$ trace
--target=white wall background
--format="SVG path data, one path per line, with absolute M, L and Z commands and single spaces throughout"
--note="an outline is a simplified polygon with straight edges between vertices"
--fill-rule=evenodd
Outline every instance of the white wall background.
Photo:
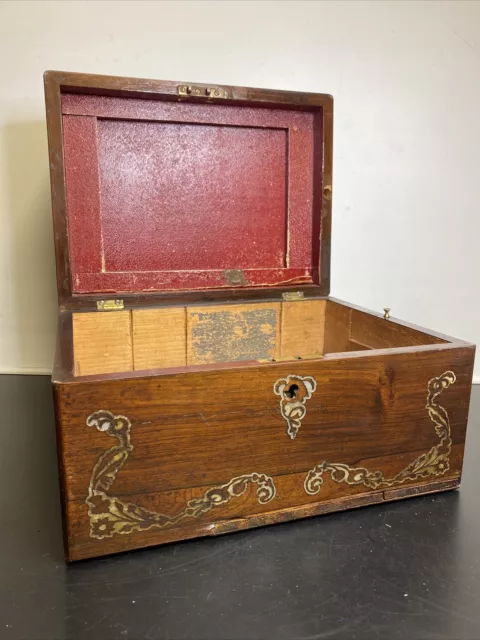
M 57 313 L 42 73 L 51 69 L 332 93 L 335 98 L 333 261 L 332 295 L 375 309 L 391 306 L 395 316 L 471 341 L 480 342 L 479 248 L 480 222 L 477 190 L 480 180 L 480 2 L 445 1 L 221 2 L 114 2 L 0 2 L 0 372 L 50 372 Z M 480 377 L 480 357 L 476 372 Z

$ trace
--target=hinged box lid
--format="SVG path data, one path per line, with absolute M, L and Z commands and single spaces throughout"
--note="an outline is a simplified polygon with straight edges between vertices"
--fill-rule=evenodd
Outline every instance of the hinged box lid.
M 59 300 L 66 307 L 84 306 L 106 298 L 122 298 L 126 304 L 183 296 L 200 300 L 278 296 L 290 289 L 328 295 L 331 216 L 333 99 L 328 95 L 120 78 L 50 71 L 45 73 L 45 84 Z

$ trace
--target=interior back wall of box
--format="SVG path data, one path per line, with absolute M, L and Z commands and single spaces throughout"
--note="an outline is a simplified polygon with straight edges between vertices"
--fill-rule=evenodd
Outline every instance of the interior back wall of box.
M 473 342 L 480 342 L 480 298 L 476 281 L 480 218 L 477 205 L 480 83 L 480 3 L 459 1 L 391 2 L 300 2 L 138 2 L 34 2 L 0 2 L 0 58 L 3 62 L 0 107 L 0 373 L 50 373 L 53 354 L 57 307 L 42 73 L 48 69 L 329 93 L 335 97 L 332 267 L 332 295 L 375 310 L 390 306 L 394 316 Z M 480 381 L 480 359 L 475 370 Z

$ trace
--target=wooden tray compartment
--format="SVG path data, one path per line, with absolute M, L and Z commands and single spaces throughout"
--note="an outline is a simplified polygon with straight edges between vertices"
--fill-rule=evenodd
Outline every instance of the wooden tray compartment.
M 201 306 L 172 306 L 157 308 L 138 308 L 106 313 L 90 312 L 71 314 L 73 353 L 73 375 L 79 376 L 137 371 L 254 360 L 270 362 L 321 357 L 327 354 L 447 343 L 447 339 L 395 321 L 328 299 L 310 299 L 312 300 Z

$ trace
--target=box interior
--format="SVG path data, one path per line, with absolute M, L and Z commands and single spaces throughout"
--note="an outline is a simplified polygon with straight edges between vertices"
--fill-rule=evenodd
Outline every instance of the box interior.
M 72 314 L 73 346 L 73 372 L 75 376 L 115 373 L 239 361 L 275 361 L 318 358 L 331 353 L 359 351 L 434 344 L 448 342 L 443 339 L 363 311 L 325 299 L 311 300 L 200 306 L 172 306 L 156 308 L 141 308 L 108 312 L 81 312 Z
M 133 92 L 114 95 L 101 90 L 90 92 L 64 90 L 59 96 L 65 201 L 60 213 L 67 222 L 65 248 L 69 267 L 59 281 L 69 295 L 67 334 L 61 333 L 69 349 L 63 369 L 76 376 L 84 376 L 167 369 L 232 362 L 268 362 L 325 357 L 329 354 L 434 344 L 446 340 L 319 296 L 329 294 L 329 260 L 331 183 L 331 116 L 328 95 L 299 101 L 292 94 L 285 103 L 245 101 L 205 102 L 160 93 L 153 98 Z M 126 310 L 90 311 L 100 297 L 125 304 Z M 308 292 L 306 300 L 281 300 L 285 290 Z M 254 297 L 272 300 L 268 302 L 244 302 Z M 153 306 L 140 307 L 149 296 Z M 237 295 L 243 303 L 232 303 Z

